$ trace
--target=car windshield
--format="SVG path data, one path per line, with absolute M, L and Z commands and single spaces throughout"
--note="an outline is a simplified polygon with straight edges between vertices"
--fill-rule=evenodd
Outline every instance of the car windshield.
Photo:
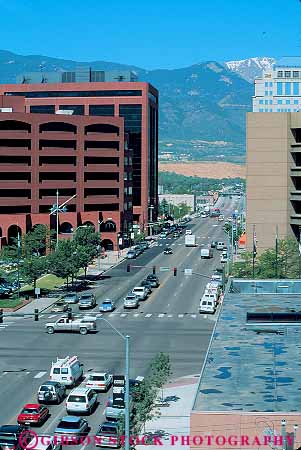
M 106 378 L 102 375 L 91 375 L 89 378 L 90 381 L 104 381 L 105 379 Z
M 37 414 L 39 412 L 37 408 L 23 408 L 21 412 L 21 414 Z
M 85 396 L 69 395 L 69 397 L 67 401 L 69 402 L 84 403 L 85 403 L 86 399 L 86 397 Z
M 109 306 L 113 303 L 112 302 L 108 300 L 109 301 L 104 301 L 102 304 L 105 306 Z
M 40 391 L 43 392 L 47 391 L 52 390 L 52 386 L 41 386 Z
M 65 429 L 73 429 L 80 428 L 80 422 L 75 422 L 61 421 L 58 426 L 58 428 Z
M 101 426 L 99 432 L 102 433 L 108 433 L 117 434 L 117 429 L 115 427 L 105 426 Z
M 64 304 L 64 302 L 56 302 L 54 306 L 63 306 Z
M 72 300 L 76 298 L 76 295 L 68 295 L 63 297 L 65 298 L 63 299 L 68 300 Z

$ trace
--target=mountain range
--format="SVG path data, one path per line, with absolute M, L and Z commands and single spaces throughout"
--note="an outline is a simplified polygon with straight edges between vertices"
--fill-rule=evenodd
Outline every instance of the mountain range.
M 250 58 L 245 60 L 224 62 L 210 61 L 202 62 L 188 67 L 170 70 L 165 69 L 149 70 L 130 65 L 102 61 L 86 62 L 79 62 L 37 55 L 22 56 L 5 50 L 0 50 L 0 83 L 15 83 L 16 76 L 21 73 L 35 71 L 58 71 L 75 69 L 79 65 L 88 65 L 97 70 L 132 70 L 136 72 L 139 80 L 151 82 L 160 92 L 160 140 L 179 140 L 188 141 L 192 140 L 219 141 L 224 141 L 229 145 L 239 146 L 244 153 L 245 127 L 245 113 L 251 110 L 251 103 L 253 92 L 252 82 L 256 76 L 260 75 L 263 69 L 271 67 L 274 62 L 273 58 L 262 57 Z

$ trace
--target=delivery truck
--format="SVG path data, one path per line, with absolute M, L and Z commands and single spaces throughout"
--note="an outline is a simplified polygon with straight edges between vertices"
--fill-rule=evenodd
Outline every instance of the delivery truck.
M 191 234 L 192 235 L 186 235 L 185 238 L 185 246 L 188 247 L 192 247 L 196 246 L 196 236 Z

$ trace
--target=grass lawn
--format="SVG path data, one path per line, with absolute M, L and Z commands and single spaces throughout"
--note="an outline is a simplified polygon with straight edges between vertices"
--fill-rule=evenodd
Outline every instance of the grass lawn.
M 44 276 L 37 281 L 37 287 L 41 288 L 42 289 L 51 290 L 64 284 L 65 280 L 54 275 L 50 274 Z M 33 290 L 33 284 L 30 284 L 23 286 L 20 290 L 22 293 Z
M 21 304 L 22 302 L 22 300 L 14 299 L 8 300 L 10 299 L 0 299 L 0 308 L 13 308 Z

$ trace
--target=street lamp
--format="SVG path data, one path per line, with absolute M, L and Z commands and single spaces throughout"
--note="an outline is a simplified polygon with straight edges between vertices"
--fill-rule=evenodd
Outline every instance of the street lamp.
M 129 395 L 129 342 L 130 336 L 122 334 L 119 330 L 114 327 L 106 318 L 100 318 L 97 320 L 101 320 L 107 323 L 115 332 L 117 334 L 125 341 L 125 450 L 130 450 L 130 416 Z
M 56 203 L 51 209 L 51 211 L 49 215 L 56 214 L 56 248 L 58 247 L 59 237 L 59 213 L 62 212 L 66 212 L 66 210 L 65 205 L 71 201 L 71 200 L 77 196 L 77 194 L 74 195 L 60 205 L 59 204 L 59 192 L 57 189 L 56 194 Z

